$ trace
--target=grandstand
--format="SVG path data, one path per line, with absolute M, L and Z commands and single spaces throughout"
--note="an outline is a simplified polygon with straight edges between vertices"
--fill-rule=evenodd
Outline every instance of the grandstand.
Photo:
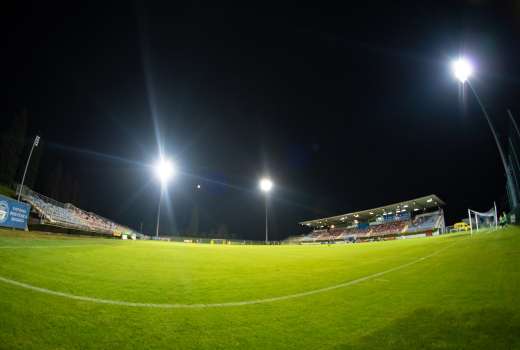
M 443 207 L 445 204 L 437 195 L 430 195 L 380 207 L 329 217 L 300 222 L 299 224 L 312 229 L 310 233 L 290 239 L 301 243 L 322 242 L 347 242 L 383 240 L 430 236 L 443 233 L 445 226 Z
M 94 213 L 85 211 L 69 203 L 62 203 L 32 190 L 25 185 L 21 190 L 21 199 L 32 206 L 32 214 L 39 219 L 39 224 L 70 229 L 123 238 L 130 237 L 134 238 L 140 235 L 129 228 L 118 224 Z

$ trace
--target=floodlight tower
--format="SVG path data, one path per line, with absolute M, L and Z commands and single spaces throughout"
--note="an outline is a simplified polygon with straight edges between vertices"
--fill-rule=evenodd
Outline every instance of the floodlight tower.
M 154 167 L 155 175 L 159 179 L 160 183 L 160 193 L 159 197 L 157 213 L 156 230 L 156 237 L 159 237 L 159 232 L 160 214 L 161 204 L 163 193 L 167 186 L 168 181 L 175 173 L 175 169 L 173 163 L 169 160 L 165 158 L 161 157 Z
M 18 194 L 17 199 L 19 203 L 21 198 L 25 179 L 28 168 L 31 158 L 34 148 L 38 146 L 40 140 L 40 136 L 36 135 L 30 150 L 23 174 L 21 183 L 18 190 Z
M 514 207 L 516 207 L 518 203 L 517 194 L 514 188 L 510 171 L 502 148 L 494 127 L 488 114 L 478 94 L 469 80 L 470 77 L 473 73 L 473 65 L 467 60 L 463 56 L 452 62 L 452 67 L 453 73 L 456 78 L 462 85 L 467 84 L 475 97 L 487 121 L 495 140 L 505 171 L 508 185 Z
M 268 212 L 269 194 L 273 187 L 273 183 L 270 179 L 265 177 L 260 180 L 259 183 L 260 190 L 265 193 L 265 242 L 267 245 L 268 241 Z

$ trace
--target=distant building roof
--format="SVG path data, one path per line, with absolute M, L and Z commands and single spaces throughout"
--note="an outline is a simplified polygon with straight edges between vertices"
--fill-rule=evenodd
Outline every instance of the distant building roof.
M 335 216 L 300 222 L 299 224 L 311 227 L 317 227 L 326 226 L 349 223 L 357 221 L 367 221 L 383 215 L 388 215 L 403 214 L 407 212 L 417 212 L 424 211 L 428 209 L 441 207 L 446 204 L 436 195 L 432 194 L 430 195 L 405 201 L 371 209 L 363 210 Z

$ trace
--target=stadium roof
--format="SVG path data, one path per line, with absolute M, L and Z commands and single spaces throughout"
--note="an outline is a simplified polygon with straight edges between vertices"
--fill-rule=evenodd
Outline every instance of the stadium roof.
M 323 218 L 300 222 L 299 224 L 312 227 L 328 226 L 334 224 L 340 224 L 352 222 L 356 220 L 361 221 L 366 221 L 385 214 L 390 215 L 409 211 L 414 212 L 424 211 L 428 209 L 444 206 L 446 204 L 437 196 L 434 194 L 397 203 L 366 210 L 352 212 L 350 213 Z

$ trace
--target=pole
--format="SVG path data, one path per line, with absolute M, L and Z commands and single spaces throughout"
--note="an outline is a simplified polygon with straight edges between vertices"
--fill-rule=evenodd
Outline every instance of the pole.
M 156 236 L 158 239 L 159 235 L 159 230 L 160 216 L 161 204 L 163 192 L 163 187 L 161 183 L 161 187 L 159 199 L 157 213 L 156 230 Z
M 497 211 L 496 202 L 494 202 L 495 216 L 494 214 L 495 224 L 495 229 L 499 228 L 498 227 L 498 216 Z
M 518 156 L 515 149 L 511 138 L 509 138 L 509 141 L 510 147 L 512 151 L 511 153 L 512 153 L 515 159 L 515 164 L 516 162 L 517 169 L 520 169 L 520 162 L 518 158 Z M 511 162 L 510 160 L 510 164 L 514 164 Z M 514 171 L 514 167 L 512 166 L 513 169 Z
M 268 244 L 268 195 L 266 192 L 265 203 L 265 243 Z
M 36 136 L 31 147 L 31 148 L 25 167 L 22 179 L 20 186 L 17 200 L 20 202 L 21 196 L 21 195 L 23 188 L 24 182 L 32 154 L 35 147 L 38 146 L 38 145 L 40 138 L 39 136 Z
M 510 110 L 508 109 L 507 111 L 509 116 L 516 131 L 519 138 L 520 138 L 520 131 L 517 124 L 515 119 L 514 119 L 512 114 Z
M 517 124 L 515 119 L 514 118 L 510 109 L 507 110 L 507 111 L 511 121 L 516 131 L 518 137 L 520 142 L 520 131 Z M 516 150 L 513 143 L 511 138 L 510 139 L 509 137 L 510 147 L 515 158 L 516 159 L 517 169 L 520 169 L 520 166 L 517 154 L 516 155 Z
M 520 187 L 517 176 L 516 177 L 516 172 L 514 171 L 513 158 L 510 152 L 509 157 L 509 164 L 511 165 L 510 170 L 511 170 L 512 178 L 514 182 L 515 188 L 516 189 L 518 190 Z M 513 154 L 514 156 L 514 151 Z
M 506 159 L 494 127 L 488 114 L 481 100 L 476 91 L 468 79 L 467 83 L 474 95 L 479 104 L 491 130 L 498 148 L 499 152 L 504 168 L 506 175 L 508 185 L 512 194 L 512 201 L 513 207 L 516 207 L 518 203 L 516 190 L 512 187 L 513 185 L 509 168 L 507 164 Z
M 473 229 L 471 215 L 470 209 L 468 209 L 468 216 L 470 227 L 470 233 L 472 236 L 473 232 Z

